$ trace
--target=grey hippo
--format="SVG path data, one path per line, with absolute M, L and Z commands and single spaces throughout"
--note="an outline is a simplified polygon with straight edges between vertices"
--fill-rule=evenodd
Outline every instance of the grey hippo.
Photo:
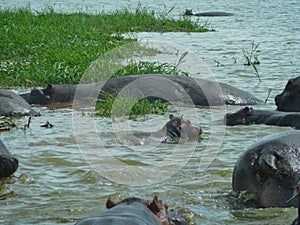
M 0 89 L 0 116 L 25 116 L 29 115 L 34 116 L 40 116 L 40 113 L 33 109 L 32 108 L 24 99 L 12 91 Z
M 296 77 L 296 78 L 288 80 L 288 81 L 283 91 L 279 94 L 275 96 L 275 101 L 277 108 L 278 111 L 295 112 L 300 112 L 300 76 Z
M 295 192 L 295 187 L 299 184 L 300 178 L 300 131 L 293 130 L 295 131 L 288 131 L 266 137 L 248 149 L 237 161 L 234 168 L 232 182 L 233 190 L 237 192 L 246 191 L 254 196 L 254 199 L 258 207 L 289 207 L 298 205 L 298 201 Z
M 155 196 L 152 201 L 148 201 L 138 198 L 133 197 L 122 200 L 121 202 L 115 203 L 109 199 L 107 200 L 106 205 L 107 210 L 102 214 L 98 216 L 90 217 L 84 219 L 76 223 L 76 225 L 139 225 L 187 225 L 187 224 L 183 217 L 177 213 L 173 213 L 169 214 L 167 202 L 159 200 Z
M 197 13 L 193 13 L 191 9 L 186 9 L 186 12 L 183 14 L 186 16 L 197 16 L 201 17 L 199 16 L 208 17 L 219 17 L 228 16 L 232 16 L 235 14 L 226 12 L 218 11 L 207 12 Z
M 18 166 L 18 159 L 15 158 L 11 156 L 10 152 L 8 150 L 1 140 L 0 141 L 0 179 L 2 178 L 6 178 L 10 176 L 17 170 Z
M 296 129 L 300 129 L 300 112 L 285 112 L 266 110 L 256 110 L 252 108 L 246 107 L 245 107 L 233 113 L 227 113 L 225 116 L 225 122 L 227 126 L 244 125 L 258 124 L 262 124 L 278 126 L 284 126 L 291 127 Z
M 185 105 L 208 106 L 213 106 L 225 104 L 234 105 L 248 105 L 261 104 L 262 102 L 253 95 L 247 92 L 226 84 L 207 80 L 182 76 L 162 75 L 150 75 L 134 75 L 110 79 L 104 82 L 93 84 L 83 84 L 79 86 L 82 91 L 85 98 L 89 98 L 89 90 L 97 89 L 98 92 L 102 91 L 97 98 L 105 100 L 106 95 L 100 94 L 104 92 L 111 94 L 121 93 L 140 98 L 147 98 L 150 102 L 159 99 L 163 101 L 180 103 Z M 45 105 L 64 102 L 73 102 L 78 85 L 53 85 L 49 84 L 45 89 L 32 89 L 30 93 L 20 95 L 30 104 L 36 104 Z
M 142 145 L 147 144 L 154 141 L 158 141 L 162 143 L 172 144 L 179 143 L 187 142 L 198 141 L 202 132 L 201 126 L 196 126 L 192 124 L 190 120 L 186 120 L 181 117 L 175 117 L 172 113 L 169 117 L 170 120 L 163 126 L 163 128 L 158 131 L 152 132 L 137 132 L 130 134 L 126 135 L 126 134 L 120 136 L 119 139 L 120 141 L 135 145 Z

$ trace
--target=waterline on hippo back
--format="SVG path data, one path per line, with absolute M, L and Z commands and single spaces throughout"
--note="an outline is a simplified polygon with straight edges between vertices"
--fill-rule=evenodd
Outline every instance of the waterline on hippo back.
M 139 61 L 155 60 L 162 63 L 167 63 L 171 64 L 178 63 L 179 58 L 184 52 L 187 57 L 181 65 L 187 73 L 191 67 L 189 62 L 193 62 L 193 69 L 199 65 L 198 71 L 202 71 L 205 64 L 199 57 L 190 52 L 186 53 L 186 49 L 183 50 L 179 47 L 171 43 L 159 42 L 147 40 L 143 43 L 128 44 L 107 53 L 102 56 L 94 62 L 82 78 L 82 85 L 78 85 L 74 98 L 73 105 L 73 128 L 76 140 L 83 157 L 96 172 L 108 179 L 118 183 L 135 186 L 148 185 L 161 182 L 171 177 L 187 163 L 198 145 L 198 140 L 193 140 L 179 144 L 168 145 L 169 153 L 161 160 L 147 160 L 133 165 L 116 157 L 101 138 L 101 134 L 97 131 L 97 118 L 92 117 L 87 113 L 83 113 L 83 111 L 92 112 L 96 109 L 94 103 L 89 102 L 84 105 L 80 104 L 87 98 L 87 92 L 85 84 L 89 81 L 93 81 L 88 91 L 90 98 L 98 99 L 99 90 L 103 90 L 106 84 L 100 81 L 107 80 L 107 84 L 111 81 L 109 78 L 113 76 L 117 70 L 132 61 L 135 56 L 139 55 Z M 129 97 L 134 96 L 138 100 L 148 97 L 163 99 L 168 102 L 175 110 L 177 114 L 190 119 L 198 128 L 201 124 L 199 112 L 193 101 L 193 97 L 180 83 L 168 78 L 174 76 L 147 76 L 145 75 L 131 80 L 119 90 L 115 102 L 120 98 Z M 203 155 L 199 161 L 199 170 L 205 170 L 214 159 L 219 150 L 222 143 L 225 131 L 225 125 L 213 122 L 220 120 L 225 115 L 225 107 L 223 98 L 216 98 L 216 96 L 224 96 L 218 82 L 212 82 L 210 88 L 213 88 L 215 95 L 212 96 L 210 91 L 200 81 L 198 84 L 197 79 L 189 79 L 202 90 L 209 105 L 214 105 L 218 101 L 217 107 L 210 108 L 211 118 L 210 133 Z M 125 130 L 129 131 L 129 135 L 135 135 L 133 129 L 130 125 L 129 113 L 132 105 L 128 104 L 124 109 L 123 117 L 119 118 L 119 108 L 114 104 L 112 108 L 110 121 L 105 129 L 112 130 L 117 139 L 120 138 L 120 130 Z M 120 148 L 131 149 L 131 152 L 141 157 L 145 156 L 159 159 L 161 142 L 158 142 L 146 148 L 136 148 L 132 145 L 124 143 Z M 184 122 L 182 127 L 178 130 L 180 138 L 189 139 L 190 134 L 184 133 L 188 130 L 185 126 L 190 127 L 189 122 Z M 159 49 L 158 53 L 154 56 L 145 54 L 145 47 Z M 215 81 L 213 73 L 207 68 L 204 69 L 210 73 L 210 80 Z M 188 106 L 179 103 L 180 99 L 184 99 Z M 200 132 L 200 128 L 190 129 L 196 131 Z M 150 131 L 152 136 L 154 136 L 155 132 Z M 166 54 L 169 57 L 161 57 Z M 172 93 L 177 92 L 176 97 Z M 110 64 L 109 68 L 104 66 Z M 153 130 L 151 127 L 145 129 Z

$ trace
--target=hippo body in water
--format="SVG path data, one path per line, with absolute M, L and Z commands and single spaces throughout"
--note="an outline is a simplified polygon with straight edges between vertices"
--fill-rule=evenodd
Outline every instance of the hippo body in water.
M 18 159 L 15 158 L 11 156 L 10 152 L 8 150 L 1 140 L 0 141 L 0 179 L 3 178 L 9 177 L 10 176 L 17 170 L 18 166 Z
M 191 9 L 187 9 L 184 15 L 188 16 L 192 16 L 207 17 L 220 17 L 227 16 L 231 16 L 235 15 L 233 13 L 223 12 L 218 11 L 212 12 L 195 13 L 193 13 Z
M 277 111 L 259 110 L 255 110 L 251 108 L 247 107 L 246 107 L 234 113 L 227 113 L 225 116 L 225 121 L 227 126 L 244 125 L 258 124 L 262 124 L 280 126 L 288 126 L 296 129 L 300 129 L 300 112 L 281 112 Z
M 202 132 L 202 128 L 199 126 L 194 126 L 189 120 L 185 120 L 181 117 L 175 117 L 171 114 L 169 117 L 170 121 L 165 124 L 161 130 L 154 132 L 138 132 L 127 135 L 119 135 L 119 140 L 122 142 L 131 144 L 136 145 L 142 145 L 147 144 L 154 141 L 158 141 L 162 143 L 166 143 L 170 144 L 187 142 L 198 141 Z
M 40 113 L 31 108 L 31 107 L 23 98 L 11 91 L 0 89 L 0 116 L 29 116 L 27 115 L 35 116 L 40 116 Z
M 86 218 L 76 223 L 75 225 L 139 225 L 187 225 L 186 221 L 181 217 L 173 217 L 174 214 L 170 216 L 168 213 L 168 207 L 166 202 L 158 200 L 155 196 L 152 201 L 147 201 L 137 198 L 129 198 L 115 204 L 109 199 L 106 203 L 107 210 L 102 214 L 98 216 Z
M 262 102 L 251 94 L 226 84 L 202 79 L 192 78 L 183 76 L 161 75 L 133 75 L 129 76 L 114 78 L 107 81 L 89 85 L 87 84 L 80 85 L 80 89 L 82 90 L 86 89 L 84 96 L 86 98 L 94 96 L 88 96 L 88 91 L 97 88 L 97 89 L 110 94 L 115 94 L 121 92 L 126 96 L 134 96 L 140 99 L 145 97 L 151 102 L 159 99 L 166 103 L 166 101 L 179 103 L 185 105 L 208 106 L 213 106 L 225 104 L 234 105 L 248 105 L 261 104 Z M 29 104 L 39 104 L 44 105 L 62 102 L 72 102 L 74 98 L 77 85 L 49 85 L 44 89 L 34 89 L 29 93 L 21 95 Z M 99 94 L 98 98 L 105 100 L 105 95 Z
M 234 168 L 232 183 L 234 191 L 246 191 L 254 195 L 254 199 L 258 207 L 284 207 L 297 206 L 298 204 L 297 198 L 295 194 L 295 187 L 299 184 L 300 178 L 300 131 L 287 131 L 264 139 L 248 149 L 237 161 Z
M 300 76 L 297 77 L 289 80 L 286 85 L 283 91 L 279 94 L 275 96 L 275 101 L 277 108 L 278 111 L 295 112 L 300 112 Z

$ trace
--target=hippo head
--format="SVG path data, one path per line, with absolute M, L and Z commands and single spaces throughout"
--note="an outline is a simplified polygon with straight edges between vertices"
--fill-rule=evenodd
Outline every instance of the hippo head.
M 250 121 L 249 123 L 248 117 L 252 111 L 253 109 L 248 107 L 244 107 L 246 108 L 241 109 L 238 111 L 234 113 L 227 113 L 224 118 L 225 119 L 225 123 L 227 126 L 244 125 L 249 125 Z
M 168 217 L 168 211 L 167 213 L 168 206 L 166 202 L 165 201 L 157 200 L 159 199 L 155 196 L 152 201 L 146 201 L 139 198 L 135 198 L 135 197 L 125 199 L 120 202 L 116 203 L 115 203 L 109 198 L 106 203 L 106 207 L 109 209 L 123 204 L 130 205 L 136 203 L 141 204 L 147 207 L 149 211 L 154 217 L 160 221 L 162 225 L 170 225 Z
M 21 96 L 30 104 L 45 105 L 49 104 L 50 100 L 50 96 L 45 94 L 44 91 L 36 88 L 33 88 L 30 93 L 26 94 L 22 94 Z
M 192 9 L 186 9 L 185 13 L 184 14 L 184 15 L 189 16 L 193 15 Z
M 164 126 L 162 130 L 166 132 L 166 136 L 167 136 L 163 142 L 166 143 L 172 143 L 180 140 L 191 141 L 198 140 L 199 137 L 202 133 L 202 129 L 200 126 L 196 126 L 192 125 L 191 121 L 187 120 L 185 120 L 181 117 L 175 117 L 171 114 L 169 117 L 170 121 Z
M 289 112 L 287 111 L 294 112 L 300 112 L 300 76 L 293 79 L 290 79 L 287 83 L 282 93 L 275 96 L 275 101 L 277 108 L 278 111 L 284 111 Z
M 254 199 L 259 207 L 284 207 L 297 206 L 297 199 L 295 195 L 295 188 L 300 184 L 300 151 L 296 145 L 284 143 L 275 139 L 271 139 L 271 140 L 263 142 L 251 148 L 242 155 L 237 162 L 234 169 L 232 182 L 234 191 L 247 191 L 254 195 Z M 283 137 L 286 141 L 288 138 Z

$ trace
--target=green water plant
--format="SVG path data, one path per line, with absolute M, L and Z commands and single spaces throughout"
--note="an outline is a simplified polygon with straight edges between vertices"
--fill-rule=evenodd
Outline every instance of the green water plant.
M 243 65 L 252 66 L 255 75 L 261 83 L 261 80 L 259 72 L 257 66 L 258 64 L 259 66 L 260 62 L 258 59 L 258 53 L 260 52 L 258 49 L 258 48 L 260 44 L 261 43 L 257 43 L 257 44 L 253 41 L 251 42 L 251 46 L 249 49 L 243 48 L 241 47 L 242 52 L 244 57 L 246 61 Z
M 40 12 L 32 12 L 30 8 L 10 9 L 0 9 L 0 87 L 25 86 L 25 87 L 38 86 L 43 86 L 49 83 L 61 84 L 72 83 L 79 83 L 81 77 L 92 62 L 106 52 L 130 42 L 137 41 L 133 38 L 125 38 L 122 34 L 130 32 L 202 32 L 210 30 L 200 24 L 184 18 L 174 19 L 167 16 L 158 15 L 154 12 L 138 5 L 136 10 L 125 9 L 109 13 L 90 14 L 78 12 L 70 13 L 59 13 L 50 8 L 48 8 Z
M 147 98 L 145 98 L 138 100 L 133 96 L 126 97 L 115 94 L 110 94 L 103 92 L 100 94 L 105 98 L 99 99 L 96 103 L 95 111 L 96 111 L 95 115 L 105 117 L 127 117 L 131 118 L 135 116 L 149 114 L 165 114 L 168 109 L 168 103 L 161 102 L 161 100 L 157 100 L 151 103 Z

